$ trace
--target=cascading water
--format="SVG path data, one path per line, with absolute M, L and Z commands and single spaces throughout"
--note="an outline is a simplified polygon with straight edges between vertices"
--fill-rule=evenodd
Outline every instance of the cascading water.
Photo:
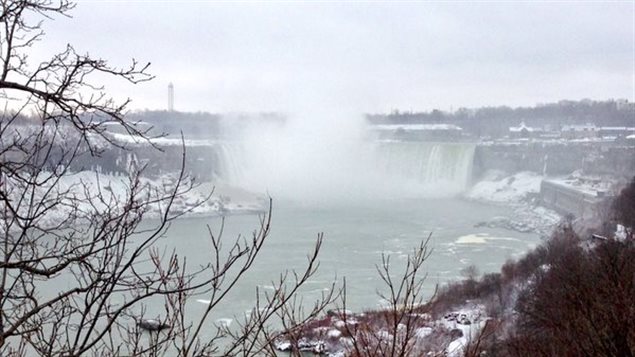
M 387 141 L 378 143 L 375 150 L 378 168 L 384 172 L 387 176 L 425 185 L 432 187 L 443 187 L 455 192 L 459 192 L 466 188 L 471 178 L 472 165 L 475 148 L 475 144 L 461 143 L 415 142 Z
M 446 196 L 462 192 L 470 182 L 475 145 L 463 143 L 415 142 L 389 141 L 385 142 L 362 143 L 356 153 L 351 150 L 331 155 L 317 156 L 305 155 L 299 143 L 296 150 L 290 150 L 285 146 L 269 145 L 255 149 L 239 141 L 217 142 L 213 147 L 215 159 L 214 175 L 219 181 L 257 191 L 273 189 L 277 195 L 283 195 L 292 190 L 295 197 L 306 197 L 311 192 L 316 191 L 323 195 L 330 194 L 352 198 L 352 194 L 359 198 L 381 195 L 388 197 L 400 196 Z M 302 176 L 295 172 L 308 166 L 319 167 L 318 175 Z M 327 184 L 322 184 L 315 177 L 322 179 Z
M 221 181 L 232 184 L 240 184 L 244 178 L 245 164 L 245 154 L 246 156 L 244 145 L 240 142 L 234 142 L 228 141 L 214 143 L 212 149 L 215 159 L 215 164 L 213 168 L 215 178 Z

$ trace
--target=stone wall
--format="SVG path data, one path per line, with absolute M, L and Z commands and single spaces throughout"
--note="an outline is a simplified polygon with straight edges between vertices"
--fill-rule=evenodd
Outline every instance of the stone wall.
M 172 145 L 155 148 L 148 145 L 136 146 L 129 149 L 113 148 L 106 150 L 97 157 L 86 155 L 81 156 L 74 161 L 72 171 L 92 170 L 104 173 L 126 175 L 130 170 L 131 166 L 144 169 L 144 175 L 155 177 L 166 174 L 174 174 L 180 171 L 183 159 L 183 150 L 181 146 Z M 217 153 L 211 146 L 191 146 L 186 148 L 185 159 L 185 172 L 199 180 L 209 180 L 213 177 L 215 170 L 220 164 Z
M 601 209 L 605 198 L 555 182 L 547 180 L 543 180 L 541 184 L 540 196 L 543 205 L 554 210 L 563 215 L 571 215 L 577 218 L 582 218 L 588 220 L 597 217 Z
M 582 169 L 586 175 L 606 175 L 629 178 L 635 175 L 635 146 L 617 145 L 613 143 L 552 143 L 530 142 L 510 142 L 508 143 L 484 144 L 478 145 L 475 152 L 473 177 L 477 178 L 486 171 L 492 169 L 500 170 L 509 173 L 524 171 L 531 171 L 551 176 L 569 174 L 576 170 Z

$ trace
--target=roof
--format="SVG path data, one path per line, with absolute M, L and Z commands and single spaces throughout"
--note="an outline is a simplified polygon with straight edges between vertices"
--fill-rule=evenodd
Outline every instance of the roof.
M 597 130 L 598 128 L 593 124 L 585 124 L 581 125 L 567 125 L 563 126 L 562 131 L 580 131 Z
M 376 130 L 399 130 L 399 129 L 407 131 L 423 131 L 446 130 L 461 130 L 463 129 L 453 124 L 382 124 L 378 125 L 373 125 L 372 128 Z
M 600 130 L 611 131 L 635 131 L 635 127 L 601 127 Z
M 523 122 L 522 121 L 518 127 L 509 127 L 509 131 L 512 132 L 520 132 L 524 130 L 531 132 L 536 131 L 536 129 L 531 127 L 525 126 L 527 125 Z

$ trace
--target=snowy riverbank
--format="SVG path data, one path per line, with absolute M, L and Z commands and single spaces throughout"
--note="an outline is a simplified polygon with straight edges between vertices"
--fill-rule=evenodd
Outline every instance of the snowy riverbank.
M 55 226 L 63 222 L 90 220 L 90 217 L 108 212 L 115 214 L 130 205 L 130 191 L 134 190 L 136 208 L 144 211 L 146 217 L 153 218 L 163 214 L 170 199 L 171 192 L 178 191 L 171 204 L 170 217 L 182 215 L 208 216 L 253 213 L 260 213 L 268 210 L 268 200 L 264 197 L 233 186 L 208 182 L 198 183 L 184 180 L 177 189 L 177 177 L 170 175 L 164 175 L 156 179 L 142 178 L 135 184 L 128 176 L 103 174 L 92 171 L 82 171 L 63 175 L 58 178 L 46 172 L 40 173 L 37 178 L 31 178 L 37 184 L 33 190 L 20 181 L 9 178 L 5 182 L 7 194 L 14 202 L 20 202 L 27 198 L 43 203 L 40 207 L 51 207 L 36 215 L 36 221 L 44 227 Z M 29 208 L 24 205 L 16 205 L 19 213 Z
M 423 305 L 408 313 L 396 312 L 390 309 L 382 310 L 373 310 L 359 313 L 355 313 L 345 310 L 331 310 L 321 318 L 313 320 L 303 326 L 300 332 L 293 335 L 282 335 L 274 341 L 275 348 L 280 351 L 290 351 L 295 348 L 303 352 L 309 352 L 330 357 L 345 357 L 350 350 L 374 351 L 379 355 L 390 350 L 394 344 L 397 351 L 407 350 L 414 355 L 425 356 L 441 356 L 456 357 L 463 356 L 466 348 L 471 342 L 476 341 L 491 319 L 486 314 L 484 305 L 471 302 L 465 304 L 436 317 L 427 312 L 427 307 Z M 392 321 L 396 316 L 401 322 Z
M 562 217 L 554 211 L 541 206 L 539 196 L 541 183 L 544 178 L 543 176 L 532 172 L 521 172 L 510 176 L 500 171 L 491 170 L 487 172 L 479 182 L 474 185 L 463 195 L 465 199 L 510 206 L 510 215 L 506 217 L 494 217 L 487 221 L 481 222 L 476 226 L 498 227 L 523 232 L 536 232 L 544 236 L 548 235 L 556 224 L 560 222 Z

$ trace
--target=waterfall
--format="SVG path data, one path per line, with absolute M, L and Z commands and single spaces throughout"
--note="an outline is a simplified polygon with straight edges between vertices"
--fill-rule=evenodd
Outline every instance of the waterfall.
M 475 148 L 475 144 L 459 143 L 417 142 L 407 142 L 392 141 L 378 143 L 376 147 L 376 157 L 378 169 L 390 177 L 397 177 L 409 181 L 432 186 L 441 186 L 460 191 L 468 185 L 471 178 L 472 165 Z
M 315 191 L 323 196 L 330 194 L 337 197 L 360 198 L 382 196 L 391 197 L 399 195 L 439 196 L 452 195 L 463 191 L 470 182 L 475 145 L 463 143 L 401 142 L 363 142 L 333 151 L 327 145 L 319 152 L 307 152 L 302 142 L 291 145 L 279 145 L 275 142 L 260 146 L 239 141 L 216 142 L 212 149 L 214 157 L 213 176 L 219 181 L 251 190 L 273 192 L 278 195 L 289 195 L 295 197 L 305 197 Z
M 245 149 L 241 142 L 217 142 L 213 144 L 212 152 L 214 156 L 213 177 L 224 182 L 234 184 L 240 183 L 244 179 L 245 163 Z

